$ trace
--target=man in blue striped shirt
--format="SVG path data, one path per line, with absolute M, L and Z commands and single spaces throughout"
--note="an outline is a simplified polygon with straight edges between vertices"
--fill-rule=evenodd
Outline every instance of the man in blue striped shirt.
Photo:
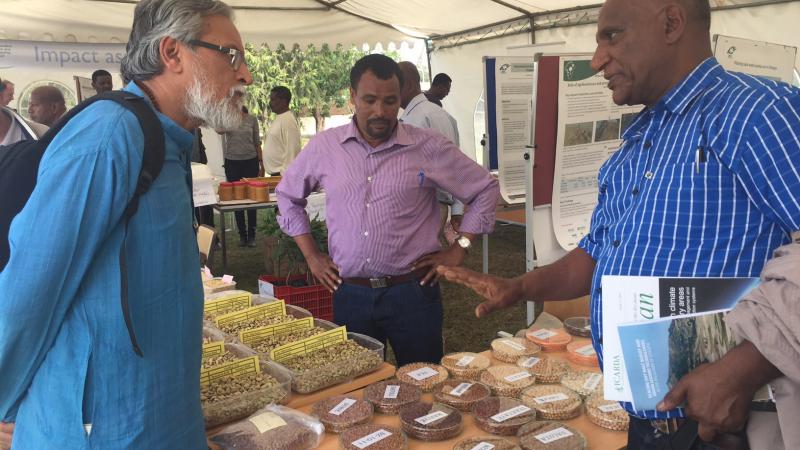
M 591 293 L 592 335 L 598 355 L 602 358 L 601 276 L 606 275 L 756 277 L 774 249 L 789 242 L 791 232 L 800 228 L 800 92 L 788 85 L 724 70 L 712 56 L 709 33 L 710 11 L 706 0 L 607 0 L 600 13 L 593 67 L 605 75 L 615 103 L 646 106 L 624 133 L 622 147 L 600 168 L 598 202 L 589 232 L 574 250 L 557 262 L 513 280 L 484 277 L 458 269 L 440 269 L 447 278 L 467 284 L 489 299 L 475 310 L 479 316 L 522 299 L 563 300 Z M 702 366 L 704 377 L 693 376 L 686 392 L 686 410 L 635 411 L 630 404 L 623 404 L 632 417 L 628 448 L 657 448 L 665 443 L 687 415 L 699 421 L 698 436 L 709 441 L 717 434 L 741 430 L 747 415 L 750 400 L 757 388 L 781 374 L 747 341 L 716 363 Z

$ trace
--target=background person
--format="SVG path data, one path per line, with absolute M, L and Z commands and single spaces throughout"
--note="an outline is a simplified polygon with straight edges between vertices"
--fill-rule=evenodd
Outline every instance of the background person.
M 452 80 L 450 76 L 444 73 L 438 73 L 432 80 L 429 90 L 425 92 L 427 99 L 442 108 L 442 100 L 449 94 L 452 84 Z
M 103 69 L 98 69 L 92 73 L 91 77 L 92 81 L 91 85 L 95 90 L 97 94 L 113 90 L 113 79 L 110 73 Z
M 276 115 L 267 133 L 263 155 L 264 167 L 265 172 L 272 176 L 279 175 L 283 173 L 290 163 L 294 160 L 301 150 L 301 134 L 296 118 L 289 108 L 292 93 L 286 86 L 277 86 L 272 88 L 270 95 L 269 108 Z
M 50 127 L 66 112 L 65 100 L 62 92 L 56 86 L 41 86 L 34 89 L 31 93 L 29 100 L 28 113 L 31 119 L 34 121 Z

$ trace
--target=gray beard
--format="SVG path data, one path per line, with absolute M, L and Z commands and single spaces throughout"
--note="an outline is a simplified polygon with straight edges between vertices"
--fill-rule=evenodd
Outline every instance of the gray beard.
M 186 94 L 185 109 L 187 116 L 196 121 L 217 131 L 223 132 L 234 131 L 241 125 L 243 119 L 242 106 L 242 97 L 236 99 L 235 94 L 243 90 L 243 86 L 231 88 L 228 96 L 223 101 L 216 101 L 211 98 L 205 71 L 198 67 L 194 67 L 194 79 Z

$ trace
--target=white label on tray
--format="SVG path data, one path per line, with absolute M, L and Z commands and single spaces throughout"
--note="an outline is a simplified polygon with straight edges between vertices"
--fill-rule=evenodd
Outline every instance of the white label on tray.
M 581 355 L 586 356 L 591 356 L 595 355 L 595 351 L 592 345 L 591 344 L 587 344 L 587 345 L 581 347 L 575 350 L 575 352 Z
M 352 406 L 352 405 L 356 403 L 355 399 L 346 398 L 343 400 L 328 412 L 331 414 L 338 416 L 340 415 Z
M 407 373 L 408 376 L 418 381 L 422 381 L 433 376 L 438 375 L 439 372 L 429 367 L 424 367 Z
M 528 412 L 532 409 L 524 405 L 520 405 L 491 416 L 492 420 L 496 422 L 502 422 Z
M 608 413 L 620 410 L 622 409 L 622 406 L 618 403 L 612 403 L 614 404 L 599 405 L 597 408 L 603 412 Z
M 469 365 L 475 358 L 475 357 L 470 355 L 466 355 L 462 357 L 456 362 L 457 367 L 458 366 L 465 367 Z
M 449 395 L 451 395 L 459 397 L 463 395 L 473 384 L 474 383 L 468 383 L 464 382 L 466 383 L 461 383 L 449 392 Z
M 537 364 L 541 359 L 537 357 L 530 357 L 526 359 L 521 363 L 522 367 L 526 368 L 530 368 Z
M 509 340 L 502 340 L 501 343 L 507 346 L 519 351 L 523 351 L 527 349 L 523 346 L 513 341 Z
M 423 425 L 427 425 L 431 423 L 444 418 L 450 415 L 446 412 L 442 411 L 436 411 L 421 417 L 416 418 L 415 421 Z
M 536 439 L 545 444 L 549 444 L 550 443 L 573 435 L 573 433 L 562 427 L 558 428 L 535 436 Z
M 266 412 L 248 419 L 258 430 L 260 434 L 262 434 L 268 431 L 281 426 L 286 425 L 286 422 L 279 416 L 274 413 L 270 412 Z
M 513 382 L 521 380 L 527 378 L 531 376 L 529 372 L 525 371 L 524 371 L 517 373 L 506 376 L 504 379 L 509 382 Z
M 597 388 L 599 384 L 603 377 L 601 373 L 595 373 L 586 380 L 583 385 L 583 389 L 592 391 Z
M 387 385 L 385 389 L 384 395 L 383 398 L 388 399 L 395 399 L 397 398 L 399 393 L 400 387 L 399 385 Z
M 558 333 L 552 331 L 547 329 L 541 329 L 534 332 L 533 331 L 530 335 L 539 339 L 548 339 L 552 337 L 557 335 Z
M 487 442 L 481 442 L 470 449 L 472 450 L 491 450 L 495 448 L 495 445 L 492 444 Z
M 381 429 L 377 431 L 363 437 L 357 440 L 352 442 L 352 444 L 360 449 L 363 449 L 388 437 L 392 435 L 392 433 L 384 429 Z
M 553 402 L 557 401 L 566 400 L 570 397 L 563 393 L 557 393 L 553 394 L 539 397 L 535 397 L 534 400 L 537 404 L 544 404 Z
M 225 284 L 229 284 L 233 283 L 234 277 L 231 275 L 226 275 L 228 274 L 224 275 L 223 274 L 222 280 Z

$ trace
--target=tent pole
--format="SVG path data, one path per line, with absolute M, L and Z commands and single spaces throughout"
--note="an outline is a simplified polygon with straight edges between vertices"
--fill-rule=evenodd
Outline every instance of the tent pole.
M 430 39 L 426 38 L 427 39 L 424 39 L 426 49 L 426 53 L 428 65 L 428 77 L 431 82 L 433 78 L 431 62 L 431 53 L 432 43 Z

